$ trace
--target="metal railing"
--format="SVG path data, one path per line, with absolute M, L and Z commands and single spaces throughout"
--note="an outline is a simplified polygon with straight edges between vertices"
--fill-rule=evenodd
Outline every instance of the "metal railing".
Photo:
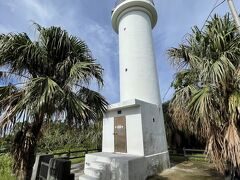
M 47 180 L 48 172 L 49 168 L 49 164 L 45 162 L 41 162 L 41 164 L 39 176 L 40 180 Z
M 56 158 L 59 158 L 68 160 L 80 158 L 84 158 L 86 154 L 88 154 L 90 152 L 100 152 L 100 149 L 88 149 L 75 151 L 71 151 L 70 148 L 68 151 L 64 152 L 54 153 L 48 155 L 52 155 Z M 39 179 L 42 180 L 47 180 L 48 172 L 49 170 L 51 171 L 50 174 L 54 174 L 54 169 L 49 169 L 49 164 L 50 163 L 42 162 L 41 161 L 40 168 Z M 67 155 L 63 157 L 62 156 L 62 155 Z

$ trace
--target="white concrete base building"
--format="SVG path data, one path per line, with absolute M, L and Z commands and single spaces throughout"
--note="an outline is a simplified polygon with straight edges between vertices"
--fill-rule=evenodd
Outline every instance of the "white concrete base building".
M 80 180 L 96 179 L 103 180 L 145 180 L 147 177 L 155 174 L 170 166 L 163 115 L 158 80 L 153 44 L 152 35 L 152 29 L 155 25 L 157 21 L 157 13 L 152 0 L 119 0 L 116 7 L 112 13 L 112 22 L 114 30 L 119 34 L 119 60 L 120 82 L 120 103 L 111 105 L 105 115 L 103 122 L 103 136 L 102 153 L 86 154 L 85 163 L 84 175 L 80 177 Z

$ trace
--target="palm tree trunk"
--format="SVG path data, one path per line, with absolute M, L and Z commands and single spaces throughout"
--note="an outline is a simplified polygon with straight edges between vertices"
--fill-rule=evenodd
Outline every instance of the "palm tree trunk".
M 14 161 L 13 172 L 17 175 L 19 180 L 31 180 L 31 177 L 33 168 L 35 161 L 37 147 L 37 143 L 39 135 L 40 134 L 43 120 L 43 118 L 39 118 L 30 125 L 27 125 L 24 130 L 19 131 L 16 135 L 14 141 L 13 145 L 12 154 Z
M 39 139 L 33 138 L 35 139 L 31 139 L 34 141 L 30 148 L 28 150 L 28 162 L 26 162 L 26 176 L 25 180 L 31 180 L 31 179 L 33 168 L 35 161 L 36 156 L 37 144 L 37 140 Z M 34 136 L 37 135 L 36 137 L 38 136 L 41 128 L 39 130 Z

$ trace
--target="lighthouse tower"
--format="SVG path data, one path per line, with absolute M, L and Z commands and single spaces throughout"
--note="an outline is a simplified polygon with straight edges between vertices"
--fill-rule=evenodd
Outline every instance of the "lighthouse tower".
M 112 24 L 114 29 L 119 35 L 119 49 L 120 83 L 120 98 L 121 102 L 131 99 L 139 99 L 151 103 L 155 104 L 160 105 L 160 97 L 157 72 L 153 45 L 152 34 L 152 28 L 156 25 L 157 19 L 157 13 L 152 0 L 119 0 L 117 6 L 113 11 L 112 18 Z
M 144 180 L 149 176 L 153 175 L 169 167 L 169 158 L 165 130 L 159 87 L 155 56 L 154 51 L 152 34 L 152 30 L 155 26 L 157 22 L 157 12 L 155 8 L 153 0 L 119 0 L 112 12 L 112 27 L 119 36 L 119 62 L 120 84 L 120 102 L 116 104 L 110 105 L 103 120 L 103 131 L 102 152 L 90 154 L 86 155 L 85 164 L 84 175 L 80 177 L 80 180 L 92 178 L 106 180 Z

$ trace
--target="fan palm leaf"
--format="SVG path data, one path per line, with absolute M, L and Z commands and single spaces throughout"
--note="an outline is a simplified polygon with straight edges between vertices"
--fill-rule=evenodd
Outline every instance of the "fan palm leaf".
M 12 82 L 0 87 L 0 108 L 1 112 L 0 125 L 0 134 L 11 133 L 17 121 L 22 123 L 22 129 L 17 133 L 12 152 L 14 159 L 14 170 L 17 175 L 30 180 L 32 167 L 35 155 L 36 147 L 42 125 L 50 119 L 55 120 L 60 117 L 69 125 L 79 127 L 84 126 L 88 126 L 91 122 L 99 120 L 99 115 L 103 114 L 106 110 L 107 103 L 104 97 L 89 88 L 91 81 L 94 80 L 98 83 L 99 87 L 103 87 L 103 70 L 101 66 L 97 64 L 85 42 L 74 36 L 70 35 L 59 27 L 50 27 L 46 28 L 35 23 L 38 36 L 37 40 L 33 41 L 26 33 L 11 34 L 2 34 L 0 37 L 0 66 L 4 69 L 0 73 L 1 80 L 8 78 Z
M 179 72 L 178 72 L 173 85 L 176 90 L 174 97 L 170 105 L 170 111 L 176 125 L 180 127 L 186 131 L 190 131 L 198 137 L 204 138 L 207 144 L 206 149 L 210 160 L 215 164 L 216 168 L 222 172 L 232 166 L 239 170 L 240 165 L 239 156 L 240 153 L 239 144 L 240 102 L 239 94 L 240 90 L 239 81 L 240 75 L 239 70 L 240 60 L 239 62 L 240 52 L 240 36 L 234 23 L 227 14 L 222 18 L 216 15 L 206 25 L 202 32 L 196 27 L 192 28 L 192 33 L 188 36 L 185 44 L 181 44 L 178 48 L 173 48 L 168 51 L 169 56 L 177 67 Z M 190 91 L 189 86 L 193 87 Z

